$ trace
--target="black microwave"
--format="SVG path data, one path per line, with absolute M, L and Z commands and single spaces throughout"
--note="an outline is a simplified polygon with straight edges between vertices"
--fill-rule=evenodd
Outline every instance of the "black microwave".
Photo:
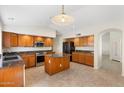
M 44 46 L 44 42 L 36 42 L 35 45 L 35 47 L 43 47 Z

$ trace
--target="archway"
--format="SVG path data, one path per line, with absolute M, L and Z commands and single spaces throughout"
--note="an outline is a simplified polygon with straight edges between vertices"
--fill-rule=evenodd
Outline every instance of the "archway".
M 96 53 L 97 55 L 96 54 L 97 58 L 96 56 L 97 61 L 96 64 L 97 62 L 97 68 L 102 68 L 103 64 L 103 36 L 109 33 L 109 34 L 113 32 L 116 33 L 120 33 L 120 37 L 118 38 L 121 38 L 120 44 L 121 42 L 120 46 L 121 50 L 120 51 L 120 59 L 116 61 L 120 61 L 122 63 L 122 51 L 121 53 L 122 49 L 122 36 L 123 32 L 119 29 L 113 28 L 108 28 L 110 29 L 106 29 L 102 31 L 98 34 L 97 35 L 97 47 L 98 45 L 97 49 L 98 48 L 96 52 L 98 53 Z M 114 46 L 115 44 L 114 48 L 116 46 L 117 48 L 116 43 L 118 44 L 118 42 L 114 42 Z M 112 56 L 110 56 L 109 59 L 113 61 Z M 122 64 L 121 65 L 121 73 L 122 71 Z M 109 48 L 112 49 L 112 47 Z M 117 37 L 116 35 L 115 37 Z M 115 41 L 117 41 L 116 39 Z M 113 38 L 113 40 L 114 40 L 114 39 Z M 117 51 L 116 50 L 116 52 L 117 52 Z M 117 59 L 117 58 L 116 57 L 116 59 Z M 95 59 L 95 61 L 96 61 L 96 60 Z

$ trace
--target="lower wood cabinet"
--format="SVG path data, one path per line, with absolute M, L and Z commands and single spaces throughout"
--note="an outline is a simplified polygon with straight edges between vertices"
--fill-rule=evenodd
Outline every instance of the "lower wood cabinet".
M 73 52 L 72 55 L 72 61 L 77 62 L 79 61 L 79 53 L 75 52 Z
M 84 52 L 73 52 L 72 55 L 72 61 L 78 63 L 85 64 L 91 66 L 95 65 L 94 64 L 94 55 L 92 53 Z
M 24 81 L 25 74 L 24 76 L 25 72 L 24 64 L 20 64 L 18 65 L 6 67 L 0 69 L 0 87 L 24 87 L 25 85 L 25 81 L 24 83 L 25 79 Z
M 86 53 L 85 58 L 85 64 L 88 65 L 93 66 L 94 62 L 93 59 L 94 61 L 94 56 L 89 53 Z
M 20 54 L 25 64 L 25 66 L 26 68 L 33 67 L 36 65 L 36 57 L 35 53 L 23 53 L 21 54 Z

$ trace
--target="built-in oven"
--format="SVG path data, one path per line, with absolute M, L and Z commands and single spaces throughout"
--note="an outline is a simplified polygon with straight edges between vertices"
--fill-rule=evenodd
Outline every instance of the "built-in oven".
M 40 53 L 36 53 L 36 66 L 40 66 L 44 64 L 45 56 L 44 52 L 38 52 Z

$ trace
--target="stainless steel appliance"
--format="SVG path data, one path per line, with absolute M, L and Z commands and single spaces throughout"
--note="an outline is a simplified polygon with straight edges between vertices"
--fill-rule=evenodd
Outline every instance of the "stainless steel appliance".
M 45 53 L 43 52 L 39 52 L 37 53 L 36 54 L 36 66 L 40 66 L 44 64 L 44 58 L 45 60 L 44 56 L 45 58 Z
M 75 50 L 74 42 L 63 42 L 63 53 L 70 54 L 72 54 L 73 50 L 74 52 Z M 72 56 L 70 56 L 70 61 L 72 61 Z
M 35 45 L 35 47 L 43 47 L 44 46 L 44 42 L 36 42 Z

